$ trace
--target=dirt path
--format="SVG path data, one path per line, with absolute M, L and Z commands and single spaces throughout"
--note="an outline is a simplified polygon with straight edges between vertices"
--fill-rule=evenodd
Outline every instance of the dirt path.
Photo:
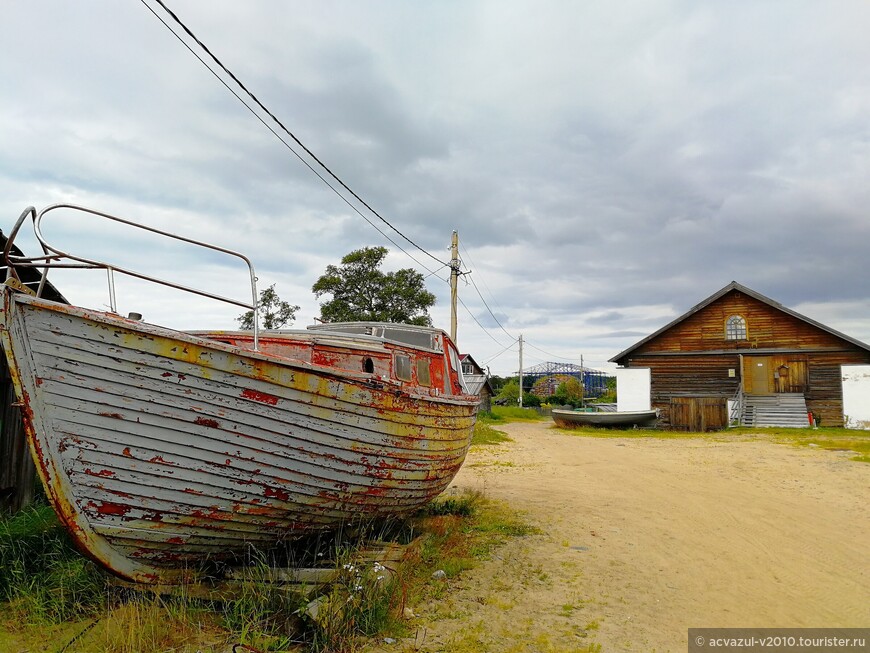
M 870 465 L 850 461 L 846 453 L 794 448 L 773 443 L 716 439 L 600 439 L 570 436 L 550 428 L 550 423 L 515 424 L 499 427 L 515 439 L 511 444 L 474 449 L 452 487 L 480 491 L 525 513 L 527 520 L 541 529 L 541 534 L 513 540 L 494 559 L 461 576 L 444 600 L 429 606 L 415 606 L 423 651 L 582 651 L 599 643 L 602 651 L 686 651 L 688 627 L 870 627 Z

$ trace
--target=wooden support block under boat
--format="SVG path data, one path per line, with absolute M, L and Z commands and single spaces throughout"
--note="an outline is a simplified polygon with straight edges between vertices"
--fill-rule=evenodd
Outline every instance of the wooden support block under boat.
M 117 578 L 113 579 L 114 586 L 161 596 L 182 596 L 195 599 L 214 601 L 227 601 L 237 598 L 245 585 L 253 583 L 267 586 L 271 589 L 306 597 L 320 592 L 338 578 L 342 571 L 341 563 L 335 560 L 323 562 L 319 567 L 297 567 L 275 568 L 258 565 L 228 569 L 224 578 L 216 579 L 195 578 L 183 584 L 154 583 L 145 585 Z M 417 545 L 420 537 L 408 544 L 400 544 L 393 542 L 371 542 L 352 556 L 353 564 L 367 566 L 379 565 L 385 582 L 389 582 L 395 577 L 407 551 Z

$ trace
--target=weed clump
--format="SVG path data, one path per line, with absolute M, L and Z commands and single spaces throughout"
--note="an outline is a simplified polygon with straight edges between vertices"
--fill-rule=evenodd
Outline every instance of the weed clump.
M 13 516 L 0 521 L 0 601 L 8 603 L 24 622 L 34 624 L 55 624 L 95 613 L 103 604 L 107 577 L 91 562 L 78 553 L 65 529 L 61 527 L 51 507 L 36 503 Z
M 398 627 L 398 619 L 394 616 L 402 595 L 398 592 L 399 585 L 385 566 L 377 562 L 369 564 L 348 560 L 341 565 L 336 578 L 330 585 L 327 592 L 304 606 L 301 611 L 307 618 L 309 627 L 310 650 L 317 653 L 329 651 L 339 653 L 353 650 L 361 637 L 368 637 Z
M 237 643 L 240 650 L 352 653 L 370 636 L 406 637 L 411 627 L 405 610 L 407 604 L 425 604 L 447 592 L 449 584 L 432 578 L 436 569 L 448 580 L 477 563 L 508 538 L 536 532 L 504 507 L 475 493 L 445 495 L 406 519 L 377 524 L 349 524 L 343 532 L 318 535 L 306 541 L 294 540 L 274 550 L 262 551 L 252 548 L 227 575 L 218 574 L 201 586 L 179 586 L 177 594 L 169 597 L 150 593 L 147 587 L 118 589 L 108 575 L 78 553 L 49 506 L 38 505 L 0 522 L 0 605 L 8 616 L 0 626 L 0 649 L 7 641 L 24 650 L 36 642 L 48 643 L 45 633 L 53 632 L 49 646 L 59 649 L 74 643 L 74 650 L 85 652 L 146 653 L 169 650 L 211 650 Z M 329 582 L 315 586 L 282 582 L 283 573 L 294 568 L 329 577 Z M 208 594 L 213 580 L 216 587 L 226 580 L 233 591 Z M 22 624 L 5 633 L 3 625 Z

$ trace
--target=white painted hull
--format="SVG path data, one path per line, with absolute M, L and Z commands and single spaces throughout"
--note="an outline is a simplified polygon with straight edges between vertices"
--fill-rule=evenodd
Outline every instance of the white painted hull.
M 639 426 L 652 426 L 658 418 L 658 411 L 654 409 L 646 411 L 600 412 L 589 412 L 553 409 L 552 416 L 558 426 L 590 426 L 620 428 Z
M 82 548 L 114 573 L 135 581 L 174 582 L 182 569 L 207 559 L 220 560 L 243 552 L 249 543 L 266 548 L 281 540 L 351 520 L 410 513 L 439 494 L 458 472 L 471 442 L 477 399 L 465 396 L 419 397 L 368 377 L 256 352 L 95 311 L 62 305 L 8 292 L 0 331 L 23 410 L 31 446 L 49 496 L 58 513 Z

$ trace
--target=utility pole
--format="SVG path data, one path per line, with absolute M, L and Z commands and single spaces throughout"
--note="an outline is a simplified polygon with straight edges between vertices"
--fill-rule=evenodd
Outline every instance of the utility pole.
M 452 233 L 450 269 L 451 268 L 450 280 L 451 298 L 451 328 L 450 335 L 455 345 L 457 341 L 457 292 L 458 278 L 460 274 L 460 264 L 458 256 L 458 233 L 455 229 Z
M 518 403 L 519 407 L 523 407 L 523 337 L 521 333 L 518 340 L 519 344 L 519 392 Z

